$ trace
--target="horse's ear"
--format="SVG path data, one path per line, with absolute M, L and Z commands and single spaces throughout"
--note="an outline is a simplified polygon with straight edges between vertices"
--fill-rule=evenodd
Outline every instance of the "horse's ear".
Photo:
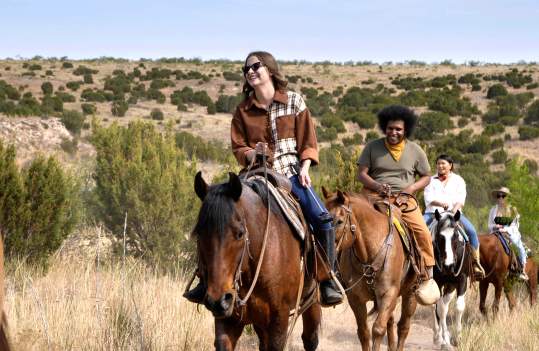
M 461 213 L 460 210 L 456 210 L 458 211 L 454 214 L 454 217 L 453 217 L 455 221 L 459 221 L 460 217 L 461 217 Z
M 238 201 L 241 196 L 242 190 L 242 186 L 241 182 L 239 178 L 235 173 L 229 172 L 228 193 L 231 198 L 235 201 Z
M 324 198 L 327 199 L 329 198 L 331 194 L 328 191 L 323 185 L 321 188 L 323 195 Z
M 441 215 L 438 210 L 437 208 L 435 211 L 435 217 L 437 221 L 440 221 L 441 217 Z
M 208 187 L 207 183 L 205 181 L 202 176 L 202 172 L 200 171 L 195 175 L 194 186 L 195 192 L 199 198 L 203 201 L 207 193 Z
M 338 202 L 343 204 L 346 203 L 346 197 L 345 193 L 341 192 L 343 191 L 337 190 L 337 198 Z

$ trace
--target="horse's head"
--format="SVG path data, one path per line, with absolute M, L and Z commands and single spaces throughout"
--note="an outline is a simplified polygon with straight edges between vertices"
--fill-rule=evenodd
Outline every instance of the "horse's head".
M 435 217 L 437 221 L 433 238 L 436 257 L 436 261 L 438 268 L 441 272 L 449 271 L 450 272 L 456 272 L 460 269 L 459 267 L 462 259 L 463 249 L 465 244 L 464 239 L 457 229 L 457 225 L 460 218 L 460 211 L 457 211 L 454 215 L 450 212 L 446 212 L 440 213 L 437 209 L 435 212 Z
M 241 198 L 243 186 L 237 175 L 230 173 L 228 182 L 216 185 L 208 186 L 202 177 L 201 172 L 198 172 L 195 178 L 194 185 L 195 191 L 199 198 L 203 201 L 193 233 L 197 240 L 197 247 L 201 269 L 207 285 L 207 293 L 205 301 L 206 306 L 216 318 L 222 318 L 229 317 L 232 313 L 236 297 L 236 289 L 235 284 L 237 272 L 247 249 L 247 230 L 241 204 Z
M 356 219 L 352 210 L 350 203 L 350 197 L 348 193 L 338 190 L 333 193 L 328 192 L 326 188 L 322 186 L 322 192 L 325 199 L 325 204 L 327 209 L 334 219 L 336 245 L 337 251 L 351 247 L 355 238 L 357 227 Z

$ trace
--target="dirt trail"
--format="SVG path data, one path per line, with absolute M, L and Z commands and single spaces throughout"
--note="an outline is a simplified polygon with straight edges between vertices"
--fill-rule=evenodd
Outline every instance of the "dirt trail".
M 356 325 L 353 313 L 347 303 L 343 303 L 335 308 L 324 308 L 323 315 L 322 328 L 320 338 L 319 350 L 326 351 L 362 350 L 356 332 Z M 418 306 L 411 328 L 410 333 L 406 341 L 405 350 L 440 350 L 432 344 L 432 330 L 430 326 L 431 318 L 430 309 L 424 307 Z M 290 345 L 290 351 L 302 351 L 301 331 L 302 327 L 301 320 L 298 320 Z M 241 338 L 239 350 L 243 351 L 252 350 L 258 350 L 258 345 L 255 335 Z M 371 326 L 374 316 L 369 319 Z M 386 350 L 385 341 L 382 350 Z

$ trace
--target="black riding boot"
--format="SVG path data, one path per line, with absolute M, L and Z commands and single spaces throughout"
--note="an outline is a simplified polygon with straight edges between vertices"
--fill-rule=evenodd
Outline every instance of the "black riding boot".
M 189 301 L 194 303 L 201 304 L 204 302 L 204 299 L 206 295 L 206 287 L 200 278 L 198 285 L 196 286 L 192 289 L 184 293 L 183 296 L 185 298 Z
M 335 234 L 333 226 L 330 230 L 320 230 L 317 234 L 317 239 L 323 251 L 322 256 L 329 261 L 329 267 L 333 272 L 335 269 Z M 320 283 L 321 304 L 325 306 L 333 306 L 342 302 L 343 298 L 342 293 L 337 288 L 333 278 Z

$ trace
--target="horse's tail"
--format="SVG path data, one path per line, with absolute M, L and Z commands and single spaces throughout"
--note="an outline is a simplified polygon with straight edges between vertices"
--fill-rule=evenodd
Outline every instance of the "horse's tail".
M 11 349 L 7 333 L 8 326 L 7 322 L 7 318 L 5 312 L 2 312 L 2 314 L 0 324 L 0 351 L 11 351 Z

